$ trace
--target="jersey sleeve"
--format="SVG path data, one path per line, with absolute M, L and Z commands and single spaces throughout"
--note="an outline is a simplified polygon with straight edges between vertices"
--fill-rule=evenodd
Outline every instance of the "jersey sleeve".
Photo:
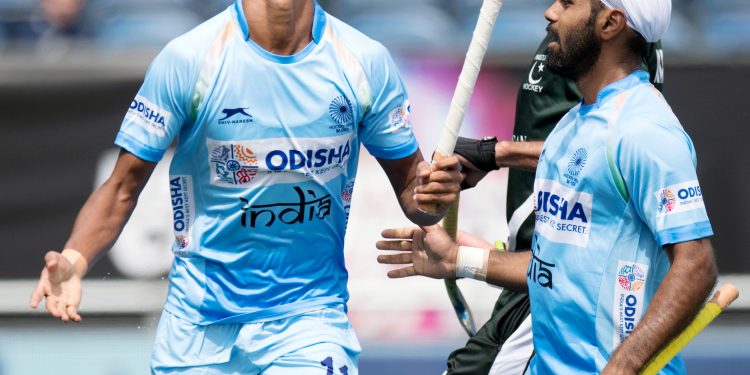
M 369 75 L 373 98 L 369 109 L 365 110 L 362 120 L 359 125 L 359 132 L 360 138 L 370 154 L 378 158 L 391 160 L 400 159 L 413 154 L 418 148 L 418 144 L 414 136 L 409 118 L 411 110 L 405 86 L 393 60 L 385 48 L 379 45 L 379 50 L 376 59 L 371 64 Z
M 692 141 L 679 125 L 662 123 L 641 119 L 641 123 L 626 130 L 619 141 L 617 160 L 628 192 L 638 214 L 651 230 L 660 245 L 673 244 L 712 236 L 713 232 L 706 211 L 696 171 L 696 157 Z
M 188 112 L 190 90 L 189 81 L 189 71 L 187 61 L 171 43 L 157 56 L 148 69 L 143 84 L 135 97 L 130 104 L 114 143 L 141 159 L 151 162 L 158 162 L 162 157 L 179 132 L 182 126 L 188 119 Z

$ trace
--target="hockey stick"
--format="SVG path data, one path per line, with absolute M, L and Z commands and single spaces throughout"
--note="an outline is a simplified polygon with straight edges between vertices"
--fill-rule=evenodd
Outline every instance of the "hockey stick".
M 484 0 L 482 5 L 477 23 L 462 68 L 436 151 L 447 156 L 453 153 L 463 119 L 471 97 L 496 19 L 503 4 L 503 0 Z M 455 311 L 463 327 L 471 337 L 476 333 L 476 327 L 466 302 L 456 283 L 456 279 L 446 279 L 445 283 L 448 294 Z M 458 200 L 449 210 L 443 220 L 443 226 L 451 237 L 455 240 L 457 231 Z
M 739 296 L 739 291 L 733 284 L 725 284 L 715 293 L 710 301 L 706 303 L 690 324 L 674 339 L 665 347 L 652 358 L 641 373 L 643 375 L 655 375 L 668 363 L 699 333 L 709 324 Z

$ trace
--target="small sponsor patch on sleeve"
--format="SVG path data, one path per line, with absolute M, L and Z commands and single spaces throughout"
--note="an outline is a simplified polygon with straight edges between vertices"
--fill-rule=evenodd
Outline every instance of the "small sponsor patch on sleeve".
M 406 129 L 410 128 L 410 124 L 409 120 L 411 108 L 410 104 L 408 99 L 404 101 L 401 107 L 396 108 L 390 113 L 388 118 L 389 132 L 392 133 L 397 131 L 401 129 Z
M 654 194 L 657 204 L 657 216 L 661 216 L 698 209 L 701 209 L 705 207 L 700 186 L 697 180 L 687 182 L 673 185 L 657 190 Z
M 135 123 L 144 128 L 148 132 L 162 137 L 166 135 L 166 128 L 172 113 L 161 108 L 141 95 L 137 95 L 133 100 L 126 115 L 126 119 Z

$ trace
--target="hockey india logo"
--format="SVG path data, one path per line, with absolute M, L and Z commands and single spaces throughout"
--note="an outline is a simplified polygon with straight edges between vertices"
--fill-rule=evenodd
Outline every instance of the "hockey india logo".
M 675 207 L 676 203 L 676 197 L 674 193 L 669 189 L 664 189 L 661 193 L 659 198 L 659 202 L 657 207 L 658 213 L 668 213 L 672 211 Z
M 644 271 L 638 265 L 632 264 L 623 266 L 618 273 L 618 282 L 621 287 L 626 290 L 634 292 L 642 289 L 645 283 L 646 276 Z
M 344 96 L 339 96 L 332 100 L 329 106 L 329 114 L 332 119 L 337 123 L 341 125 L 348 125 L 352 121 L 353 117 L 353 113 L 352 106 L 349 100 Z
M 571 176 L 578 176 L 581 171 L 582 171 L 586 164 L 587 158 L 587 152 L 585 148 L 580 148 L 575 151 L 568 164 L 567 171 Z
M 256 175 L 259 169 L 257 157 L 250 148 L 240 145 L 221 145 L 214 148 L 211 153 L 210 161 L 212 164 L 218 180 L 233 185 L 241 185 L 249 183 Z

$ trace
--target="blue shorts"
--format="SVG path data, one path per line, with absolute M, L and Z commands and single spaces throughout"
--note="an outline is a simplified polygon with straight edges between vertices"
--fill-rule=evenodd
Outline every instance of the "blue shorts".
M 241 323 L 196 325 L 178 318 L 167 311 L 163 312 L 157 330 L 151 365 L 152 374 L 252 374 L 275 375 L 291 374 L 356 375 L 358 358 L 361 348 L 346 314 L 342 307 L 321 309 L 286 318 L 259 323 Z

